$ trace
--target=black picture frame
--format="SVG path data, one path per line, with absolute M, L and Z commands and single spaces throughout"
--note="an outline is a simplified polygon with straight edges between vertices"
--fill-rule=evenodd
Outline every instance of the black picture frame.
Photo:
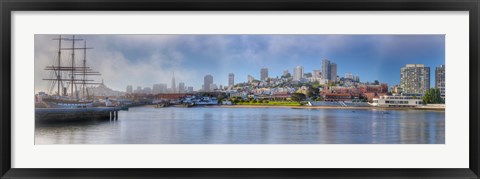
M 478 120 L 479 113 L 478 106 L 480 99 L 478 94 L 479 88 L 480 67 L 478 55 L 479 47 L 479 0 L 326 0 L 224 0 L 146 0 L 138 1 L 114 0 L 0 0 L 1 14 L 0 12 L 1 26 L 0 30 L 1 42 L 0 54 L 2 58 L 0 78 L 1 90 L 0 111 L 1 115 L 0 126 L 0 177 L 5 178 L 97 178 L 247 178 L 387 178 L 475 178 L 480 177 L 479 134 L 480 126 Z M 202 11 L 206 10 L 217 11 L 281 11 L 394 11 L 469 11 L 469 68 L 470 74 L 469 105 L 469 168 L 447 169 L 431 169 L 427 168 L 417 169 L 360 169 L 277 169 L 273 168 L 251 169 L 225 169 L 220 168 L 214 169 L 175 169 L 171 168 L 163 169 L 117 169 L 113 168 L 105 169 L 54 169 L 28 168 L 11 168 L 11 135 L 12 116 L 11 112 L 12 92 L 11 86 L 12 82 L 11 67 L 11 12 L 16 11 L 123 11 L 127 10 L 144 11 Z

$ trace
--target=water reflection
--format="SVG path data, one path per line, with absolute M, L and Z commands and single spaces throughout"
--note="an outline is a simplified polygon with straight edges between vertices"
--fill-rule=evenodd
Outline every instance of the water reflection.
M 311 109 L 239 108 L 160 108 L 136 107 L 129 110 L 119 112 L 119 121 L 95 121 L 76 123 L 50 124 L 37 125 L 35 131 L 35 144 L 445 144 L 445 113 L 434 111 L 392 110 L 387 112 L 379 110 Z

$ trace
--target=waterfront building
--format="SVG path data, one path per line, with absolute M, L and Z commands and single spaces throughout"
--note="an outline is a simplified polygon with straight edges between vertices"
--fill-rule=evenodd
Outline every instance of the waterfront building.
M 387 107 L 415 107 L 423 105 L 423 101 L 422 99 L 415 96 L 398 96 L 388 95 L 384 95 L 377 98 L 373 98 L 373 103 L 371 104 L 372 106 Z
M 266 81 L 268 77 L 268 68 L 261 68 L 260 75 L 260 80 L 262 81 Z
M 400 86 L 402 89 L 404 93 L 410 93 L 425 94 L 426 91 L 430 89 L 430 67 L 426 67 L 422 64 L 407 64 L 406 67 L 402 67 L 400 70 Z
M 234 74 L 233 73 L 229 73 L 228 80 L 228 86 L 234 86 Z
M 388 91 L 388 85 L 386 83 L 382 83 L 378 85 L 359 85 L 358 88 L 360 92 L 365 93 L 369 92 L 380 93 L 387 93 Z
M 178 92 L 180 93 L 184 93 L 185 91 L 185 84 L 182 82 L 180 82 L 178 86 Z
M 398 85 L 396 85 L 392 87 L 391 93 L 394 94 L 398 94 L 398 95 L 402 93 L 403 92 L 402 88 Z
M 131 85 L 127 85 L 126 89 L 126 93 L 130 94 L 133 93 L 133 86 Z
M 303 66 L 298 66 L 294 68 L 293 80 L 296 81 L 300 81 L 303 77 L 304 73 L 304 69 Z
M 326 94 L 325 95 L 324 100 L 327 101 L 351 101 L 352 99 L 352 95 L 347 93 L 339 94 L 328 93 Z
M 203 90 L 207 92 L 214 90 L 210 88 L 212 87 L 211 86 L 213 85 L 213 76 L 209 74 L 205 76 L 204 79 L 204 86 L 203 84 L 204 89 Z
M 441 97 L 444 98 L 445 98 L 445 65 L 440 65 L 442 66 L 436 67 L 435 72 L 435 87 L 439 89 L 440 89 Z

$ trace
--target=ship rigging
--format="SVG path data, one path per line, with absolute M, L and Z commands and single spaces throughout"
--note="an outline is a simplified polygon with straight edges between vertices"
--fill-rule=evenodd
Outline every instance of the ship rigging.
M 72 38 L 66 38 L 61 36 L 57 38 L 52 39 L 58 41 L 58 50 L 56 56 L 52 65 L 46 66 L 45 70 L 51 71 L 51 75 L 50 78 L 44 78 L 43 80 L 51 81 L 49 91 L 49 93 L 53 99 L 50 100 L 61 100 L 63 103 L 68 105 L 66 101 L 72 102 L 77 104 L 89 102 L 94 102 L 88 91 L 88 85 L 100 84 L 88 78 L 90 76 L 102 75 L 98 72 L 93 70 L 87 66 L 87 50 L 94 49 L 87 46 L 86 40 L 77 38 L 73 34 Z M 83 59 L 81 59 L 81 64 L 75 61 L 79 60 L 76 53 L 79 50 L 83 50 Z M 71 47 L 62 47 L 62 42 L 68 42 L 71 41 Z M 77 43 L 83 41 L 83 47 L 76 47 Z M 67 53 L 70 59 L 61 57 Z M 56 88 L 56 92 L 52 91 Z

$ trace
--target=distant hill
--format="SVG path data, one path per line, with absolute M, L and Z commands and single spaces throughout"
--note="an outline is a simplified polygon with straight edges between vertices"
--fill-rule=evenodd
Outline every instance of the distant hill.
M 100 84 L 100 85 L 96 87 L 92 87 L 88 89 L 90 95 L 99 96 L 123 96 L 127 93 L 124 92 L 118 91 L 113 90 L 108 87 L 103 83 Z

